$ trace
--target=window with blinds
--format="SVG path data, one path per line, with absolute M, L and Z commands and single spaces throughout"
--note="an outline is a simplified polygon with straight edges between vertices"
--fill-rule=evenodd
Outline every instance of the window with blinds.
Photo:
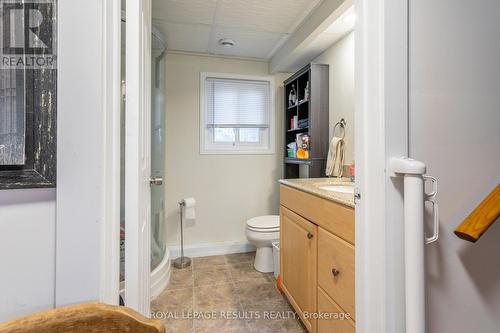
M 272 91 L 272 80 L 268 78 L 260 78 L 236 76 L 221 74 L 202 73 L 201 81 L 202 97 L 200 101 L 201 113 L 200 133 L 202 145 L 200 151 L 206 153 L 272 153 L 271 138 L 273 134 L 271 130 L 273 100 Z

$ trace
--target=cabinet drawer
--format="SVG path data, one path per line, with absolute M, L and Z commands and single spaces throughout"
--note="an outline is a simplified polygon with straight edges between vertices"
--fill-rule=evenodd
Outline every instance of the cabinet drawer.
M 329 200 L 324 199 L 311 194 L 300 191 L 287 186 L 280 185 L 280 204 L 284 206 L 321 227 L 333 233 L 352 244 L 355 242 L 355 214 L 354 209 Z
M 344 312 L 321 288 L 318 288 L 318 313 L 332 315 L 332 319 L 318 319 L 317 326 L 318 330 L 316 331 L 319 333 L 355 333 L 355 324 L 351 319 L 343 317 L 342 316 Z
M 329 232 L 321 228 L 318 228 L 318 284 L 331 298 L 355 320 L 355 251 L 354 246 Z

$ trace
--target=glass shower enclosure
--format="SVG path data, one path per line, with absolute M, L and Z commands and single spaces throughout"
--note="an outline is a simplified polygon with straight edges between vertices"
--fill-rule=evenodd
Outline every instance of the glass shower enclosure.
M 162 35 L 153 27 L 152 31 L 151 70 L 151 178 L 163 179 L 165 168 L 165 69 L 164 58 L 166 47 Z M 165 192 L 164 184 L 151 186 L 151 287 L 158 289 L 165 285 L 167 281 L 161 281 L 167 279 L 170 259 L 166 245 Z M 122 68 L 121 72 L 122 88 L 121 115 L 121 223 L 120 244 L 121 248 L 120 255 L 121 259 L 120 266 L 120 283 L 123 289 L 125 262 L 125 239 L 126 235 L 125 222 L 125 197 L 124 193 L 125 187 L 125 135 L 126 131 L 125 127 L 126 121 L 125 102 L 126 98 L 125 93 L 126 78 L 125 67 L 125 30 L 124 15 L 122 15 Z M 158 291 L 152 290 L 153 297 Z
M 164 61 L 165 49 L 165 45 L 159 32 L 153 28 L 151 69 L 152 73 L 151 91 L 152 95 L 151 102 L 151 178 L 163 178 L 165 169 L 165 66 Z M 151 269 L 154 270 L 159 266 L 165 257 L 166 252 L 165 199 L 165 194 L 164 183 L 160 186 L 151 186 L 151 228 L 152 232 L 151 245 Z

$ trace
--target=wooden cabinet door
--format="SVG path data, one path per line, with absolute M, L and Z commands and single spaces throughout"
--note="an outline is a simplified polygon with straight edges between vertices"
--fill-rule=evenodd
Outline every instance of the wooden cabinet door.
M 280 212 L 281 225 L 280 226 L 281 238 L 280 242 L 281 268 L 280 272 L 281 276 L 282 288 L 290 302 L 301 317 L 304 324 L 310 332 L 316 332 L 316 321 L 307 317 L 307 312 L 312 314 L 316 312 L 317 279 L 317 226 L 282 206 L 281 205 Z

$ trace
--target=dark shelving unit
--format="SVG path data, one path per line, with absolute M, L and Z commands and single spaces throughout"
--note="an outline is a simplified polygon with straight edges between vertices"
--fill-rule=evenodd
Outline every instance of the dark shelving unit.
M 312 178 L 325 177 L 326 160 L 328 152 L 329 140 L 329 66 L 325 64 L 309 64 L 294 74 L 284 82 L 285 91 L 284 102 L 284 177 L 287 179 L 303 177 Z M 301 159 L 288 157 L 287 149 L 287 145 L 295 140 L 298 133 L 307 133 L 310 137 L 310 142 L 309 159 Z M 300 120 L 308 119 L 308 126 L 295 128 L 291 128 L 291 121 L 295 115 Z M 289 94 L 292 89 L 292 85 L 294 85 L 297 93 L 297 104 L 289 106 Z M 305 90 L 307 82 L 309 82 L 309 99 L 305 99 Z

